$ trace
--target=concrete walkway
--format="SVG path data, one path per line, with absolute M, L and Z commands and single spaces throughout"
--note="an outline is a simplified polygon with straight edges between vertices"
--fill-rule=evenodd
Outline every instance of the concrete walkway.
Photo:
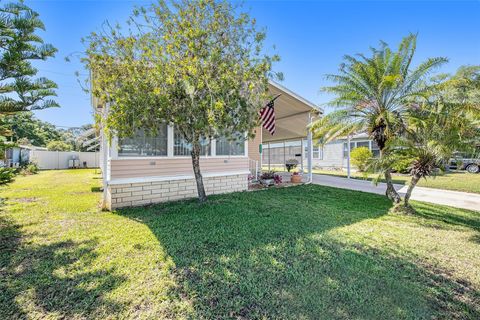
M 437 189 L 420 187 L 416 187 L 413 192 L 411 199 L 414 200 L 449 206 L 471 210 L 480 211 L 480 194 L 477 194 L 462 192 Z M 354 179 L 349 179 L 326 175 L 314 174 L 312 183 L 327 186 L 366 192 L 384 195 L 386 188 L 386 183 L 380 183 L 376 185 L 369 181 Z M 407 190 L 407 186 L 395 184 L 395 189 L 403 196 Z

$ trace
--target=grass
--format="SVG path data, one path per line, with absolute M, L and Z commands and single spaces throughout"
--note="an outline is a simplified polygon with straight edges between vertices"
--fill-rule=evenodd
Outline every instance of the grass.
M 418 212 L 417 216 L 386 215 L 390 205 L 383 196 L 311 185 L 210 197 L 207 204 L 199 205 L 195 200 L 107 212 L 100 211 L 98 206 L 100 181 L 91 169 L 67 171 L 46 171 L 34 176 L 22 177 L 0 190 L 0 195 L 4 200 L 0 215 L 0 319 L 39 318 L 58 319 L 169 318 L 219 318 L 362 319 L 479 319 L 480 312 L 480 213 L 421 203 L 413 203 Z
M 420 180 L 417 186 L 439 189 L 468 192 L 473 193 L 480 193 L 480 174 L 470 174 L 464 171 L 459 171 L 457 172 L 452 172 Z M 347 175 L 346 171 L 334 170 L 324 170 L 314 169 L 313 173 L 338 176 L 346 177 Z M 408 184 L 411 178 L 407 175 L 393 174 L 393 182 L 399 184 Z M 356 179 L 360 179 L 373 180 L 377 175 L 368 175 L 366 178 L 363 173 L 356 172 L 352 172 L 352 177 Z M 380 181 L 384 182 L 384 178 Z

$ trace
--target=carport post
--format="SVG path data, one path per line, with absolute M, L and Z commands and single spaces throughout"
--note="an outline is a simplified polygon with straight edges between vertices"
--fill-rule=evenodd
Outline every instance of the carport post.
M 313 156 L 313 148 L 312 137 L 312 133 L 310 129 L 307 129 L 307 138 L 308 158 L 308 182 L 312 182 L 313 178 L 312 170 Z M 310 112 L 309 115 L 309 124 L 313 123 L 312 122 L 312 116 Z
M 304 150 L 305 152 L 304 147 L 304 141 L 303 137 L 300 141 L 301 149 L 301 172 L 303 175 L 304 171 Z
M 350 145 L 350 134 L 348 134 L 347 139 L 347 179 L 350 179 L 351 177 L 350 159 L 351 146 Z

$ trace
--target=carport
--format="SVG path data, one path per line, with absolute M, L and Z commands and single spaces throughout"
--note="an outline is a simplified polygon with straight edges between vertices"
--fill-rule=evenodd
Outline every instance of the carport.
M 291 159 L 295 159 L 299 162 L 300 172 L 305 172 L 305 166 L 307 173 L 306 181 L 312 182 L 312 156 L 313 144 L 311 132 L 307 130 L 308 125 L 316 118 L 320 116 L 323 112 L 318 106 L 279 84 L 274 82 L 270 82 L 270 93 L 275 96 L 280 94 L 279 98 L 275 101 L 276 130 L 273 136 L 263 128 L 262 131 L 262 146 L 261 165 L 262 169 L 275 170 L 281 169 L 286 172 L 286 162 Z

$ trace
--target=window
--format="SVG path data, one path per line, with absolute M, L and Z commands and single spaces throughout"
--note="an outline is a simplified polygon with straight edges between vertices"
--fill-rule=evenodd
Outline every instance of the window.
M 380 155 L 380 150 L 376 142 L 374 141 L 372 141 L 371 144 L 371 150 L 374 156 L 375 157 L 379 157 Z
M 312 155 L 313 159 L 316 159 L 323 160 L 323 147 L 319 146 L 314 146 L 312 147 L 313 151 Z M 304 151 L 305 157 L 308 157 L 308 146 L 305 146 Z
M 361 147 L 363 147 L 370 148 L 370 144 L 369 141 L 360 141 L 356 142 L 356 148 Z
M 314 146 L 313 149 L 313 158 L 321 160 L 323 160 L 323 147 L 321 146 Z
M 242 135 L 238 135 L 237 139 L 228 139 L 225 137 L 220 137 L 216 139 L 216 155 L 224 156 L 235 155 L 245 155 L 245 139 Z
M 373 141 L 355 141 L 350 143 L 350 147 L 351 151 L 356 148 L 361 147 L 366 147 L 370 149 L 374 157 L 379 157 L 380 151 L 377 144 Z M 348 158 L 348 146 L 346 141 L 344 144 L 344 151 L 343 149 L 344 158 Z
M 312 145 L 313 153 L 312 155 L 314 160 L 315 159 L 323 160 L 323 146 L 317 145 Z M 304 150 L 304 157 L 308 157 L 308 142 L 307 140 L 303 140 Z
M 123 138 L 119 139 L 119 144 L 118 156 L 131 157 L 138 156 L 136 157 L 149 156 L 167 156 L 167 124 L 161 124 L 157 134 L 153 135 L 146 131 L 142 129 L 138 129 L 133 137 L 129 138 Z
M 174 156 L 189 156 L 191 155 L 192 145 L 185 140 L 184 137 L 180 131 L 176 130 L 174 130 Z M 210 145 L 210 141 L 206 139 L 202 139 L 200 142 L 201 144 L 200 156 L 210 155 L 211 150 Z

